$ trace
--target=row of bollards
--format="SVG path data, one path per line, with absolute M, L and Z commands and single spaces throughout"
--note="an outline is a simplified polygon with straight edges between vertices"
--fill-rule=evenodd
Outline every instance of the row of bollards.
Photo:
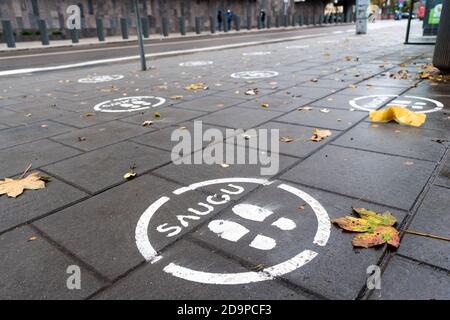
M 295 26 L 331 24 L 350 22 L 354 21 L 352 13 L 345 15 L 341 13 L 339 14 L 330 14 L 311 17 L 306 15 L 293 15 L 275 16 L 275 27 L 279 28 L 283 25 L 284 27 Z M 241 31 L 242 23 L 240 16 L 234 16 L 233 20 L 224 19 L 220 24 L 215 17 L 210 17 L 210 33 L 213 34 L 219 31 L 228 32 L 233 29 L 237 31 Z M 9 48 L 16 48 L 15 37 L 11 22 L 7 20 L 2 21 L 3 36 L 4 40 Z M 50 44 L 48 29 L 45 20 L 38 20 L 39 32 L 42 44 L 46 46 Z M 104 29 L 103 19 L 96 18 L 96 28 L 98 40 L 103 43 L 106 39 L 105 28 Z M 125 40 L 129 39 L 129 19 L 121 17 L 120 21 L 121 37 Z M 144 38 L 150 38 L 150 19 L 146 17 L 142 17 L 140 22 L 142 33 Z M 264 20 L 257 18 L 257 29 L 270 29 L 272 26 L 272 17 L 267 15 Z M 195 24 L 194 29 L 196 34 L 201 34 L 204 30 L 204 17 L 195 17 Z M 169 20 L 166 16 L 161 19 L 161 32 L 164 37 L 169 37 Z M 186 36 L 186 17 L 179 17 L 179 31 L 182 36 Z M 80 30 L 72 29 L 69 32 L 72 43 L 79 43 L 80 34 Z M 251 16 L 247 16 L 246 25 L 243 26 L 248 30 L 252 29 L 253 24 Z

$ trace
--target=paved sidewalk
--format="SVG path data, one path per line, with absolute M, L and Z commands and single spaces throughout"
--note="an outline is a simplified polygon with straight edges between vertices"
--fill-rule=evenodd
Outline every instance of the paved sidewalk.
M 328 224 L 329 219 L 352 214 L 352 207 L 364 207 L 383 212 L 389 209 L 398 219 L 398 227 L 449 238 L 450 225 L 450 85 L 417 79 L 423 65 L 431 62 L 432 46 L 403 46 L 403 29 L 393 27 L 361 36 L 344 33 L 318 39 L 311 39 L 157 59 L 151 62 L 155 69 L 140 73 L 136 62 L 0 78 L 0 177 L 18 177 L 32 163 L 34 171 L 50 177 L 46 189 L 26 192 L 16 199 L 0 196 L 0 299 L 61 299 L 450 299 L 450 242 L 403 233 L 400 248 L 354 249 L 351 242 L 354 235 Z M 192 132 L 195 119 L 203 121 L 204 128 L 279 129 L 281 136 L 294 138 L 290 143 L 280 142 L 280 171 L 270 176 L 261 176 L 261 165 L 177 165 L 171 162 L 171 151 L 176 143 L 169 141 L 172 133 Z M 430 111 L 422 128 L 405 127 L 394 123 L 373 125 L 369 122 L 367 109 L 386 107 L 393 100 L 417 111 Z M 368 266 L 377 265 L 382 269 L 381 290 L 368 291 L 366 284 Z M 68 266 L 78 266 L 81 271 L 81 290 L 68 290 Z M 124 78 L 108 82 L 91 84 L 77 81 L 94 75 L 118 75 Z M 252 80 L 235 78 L 230 75 L 241 71 L 264 71 L 259 76 L 274 77 Z M 314 128 L 329 129 L 333 135 L 320 142 L 310 141 Z M 137 105 L 135 100 L 118 107 L 106 101 L 135 96 L 149 96 Z M 206 84 L 209 90 L 187 91 L 184 87 L 199 82 Z M 225 223 L 234 222 L 231 234 L 226 232 L 213 233 Z M 138 175 L 128 182 L 122 176 L 132 169 Z M 131 112 L 100 112 L 94 106 L 108 110 L 140 110 Z M 206 65 L 183 66 L 179 63 L 204 61 Z M 259 220 L 249 214 L 256 210 L 267 217 Z M 256 88 L 260 92 L 255 96 L 245 95 L 246 90 Z M 193 145 L 193 153 L 199 154 L 205 145 Z M 400 70 L 408 70 L 406 80 L 398 77 Z M 303 106 L 311 106 L 311 111 L 298 111 Z M 147 119 L 154 122 L 149 126 L 141 126 Z

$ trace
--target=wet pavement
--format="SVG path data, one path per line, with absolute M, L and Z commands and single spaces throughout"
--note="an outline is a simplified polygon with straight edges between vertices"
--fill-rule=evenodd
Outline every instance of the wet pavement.
M 5 299 L 450 299 L 449 242 L 405 233 L 405 229 L 449 238 L 450 223 L 450 85 L 417 78 L 423 65 L 431 63 L 432 46 L 403 46 L 403 27 L 378 30 L 363 37 L 344 31 L 317 39 L 307 39 L 150 60 L 151 70 L 139 73 L 136 62 L 0 78 L 0 178 L 17 177 L 32 163 L 32 170 L 52 178 L 45 189 L 25 192 L 16 199 L 0 196 L 0 298 Z M 279 129 L 281 137 L 290 137 L 293 141 L 279 143 L 279 172 L 263 176 L 259 164 L 172 164 L 173 132 L 194 132 L 194 121 L 202 121 L 204 130 L 214 128 L 227 137 L 226 129 Z M 399 248 L 355 249 L 350 242 L 354 235 L 329 224 L 331 219 L 352 214 L 352 207 L 364 207 L 381 212 L 388 210 L 396 216 L 403 240 Z M 424 127 L 414 128 L 393 123 L 373 125 L 367 111 L 399 104 L 428 115 Z M 381 289 L 369 290 L 366 285 L 368 266 L 381 266 Z M 69 266 L 81 268 L 81 289 L 70 290 L 67 285 Z M 329 129 L 333 135 L 320 142 L 310 141 L 314 128 Z M 204 142 L 191 147 L 193 159 L 211 145 Z M 250 153 L 254 136 L 235 146 Z M 206 90 L 185 90 L 192 83 L 204 83 Z M 92 76 L 121 75 L 115 80 L 103 77 L 93 84 Z M 277 151 L 270 146 L 257 150 L 260 155 Z M 133 169 L 137 178 L 127 181 L 123 175 Z M 249 89 L 258 89 L 257 95 L 245 95 Z M 406 78 L 398 76 L 401 70 L 408 70 Z M 193 60 L 193 66 L 178 65 Z M 236 72 L 259 71 L 244 75 Z M 217 143 L 224 148 L 231 143 Z

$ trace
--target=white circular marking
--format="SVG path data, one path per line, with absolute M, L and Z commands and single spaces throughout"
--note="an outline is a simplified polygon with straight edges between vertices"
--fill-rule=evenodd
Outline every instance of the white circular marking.
M 92 84 L 108 82 L 120 80 L 124 78 L 124 76 L 122 75 L 103 75 L 101 76 L 88 76 L 87 78 L 83 78 L 78 80 L 79 83 L 88 84 Z
M 212 65 L 215 63 L 212 61 L 186 61 L 188 62 L 183 62 L 179 64 L 180 66 L 185 67 L 198 67 Z
M 349 101 L 350 106 L 357 109 L 370 112 L 376 110 L 389 101 L 390 101 L 386 106 L 400 106 L 406 108 L 411 109 L 416 112 L 421 113 L 430 113 L 442 110 L 444 107 L 443 103 L 436 100 L 431 99 L 422 97 L 405 95 L 407 96 L 389 95 L 370 95 L 356 98 Z
M 150 96 L 136 96 L 134 97 L 127 97 L 110 100 L 101 103 L 95 106 L 94 109 L 95 111 L 111 113 L 129 112 L 133 112 L 146 110 L 151 108 L 155 108 L 160 106 L 166 102 L 165 98 Z
M 310 250 L 304 250 L 295 256 L 279 264 L 266 268 L 261 271 L 257 272 L 221 273 L 215 273 L 205 272 L 191 269 L 172 262 L 162 269 L 173 276 L 198 283 L 228 285 L 245 284 L 270 280 L 293 271 L 305 265 L 315 258 L 319 254 Z M 148 229 L 152 218 L 157 211 L 161 207 L 171 199 L 167 197 L 162 197 L 155 202 L 143 213 L 138 222 L 135 233 L 136 243 L 139 250 L 145 259 L 149 262 L 154 263 L 162 259 L 157 253 L 150 242 L 148 235 Z M 282 183 L 278 188 L 286 191 L 300 198 L 310 206 L 315 213 L 318 224 L 317 231 L 313 243 L 321 246 L 325 246 L 329 240 L 331 229 L 331 224 L 330 219 L 326 211 L 319 202 L 306 193 L 298 189 Z M 229 183 L 253 183 L 268 186 L 274 183 L 264 179 L 238 178 L 229 178 L 205 181 L 175 190 L 172 194 L 179 195 L 206 186 Z M 247 230 L 242 229 L 239 235 L 233 234 L 219 222 L 212 223 L 209 227 L 223 235 L 224 230 L 228 230 L 226 237 L 231 237 L 234 241 Z M 276 244 L 262 236 L 257 236 L 252 244 L 261 249 L 270 250 Z
M 243 56 L 261 56 L 270 55 L 273 53 L 269 51 L 263 51 L 261 52 L 249 52 L 243 53 Z
M 249 80 L 254 79 L 270 78 L 275 77 L 279 75 L 279 73 L 275 71 L 245 71 L 241 72 L 238 72 L 231 75 L 232 78 L 243 79 Z

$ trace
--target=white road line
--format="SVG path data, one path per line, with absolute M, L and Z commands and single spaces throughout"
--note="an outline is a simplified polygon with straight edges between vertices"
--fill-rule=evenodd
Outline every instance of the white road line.
M 326 33 L 319 33 L 319 34 L 290 37 L 261 41 L 257 41 L 233 44 L 216 46 L 201 48 L 182 50 L 178 50 L 145 55 L 148 58 L 160 57 L 192 53 L 215 51 L 225 49 L 235 48 L 258 45 L 288 41 L 292 41 L 311 38 L 329 35 Z M 131 56 L 117 58 L 105 59 L 91 61 L 65 65 L 37 68 L 29 68 L 12 70 L 2 71 L 0 72 L 0 76 L 16 75 L 21 74 L 27 74 L 39 72 L 63 70 L 68 69 L 90 66 L 102 64 L 122 62 L 132 60 L 138 60 L 139 56 L 135 55 Z

